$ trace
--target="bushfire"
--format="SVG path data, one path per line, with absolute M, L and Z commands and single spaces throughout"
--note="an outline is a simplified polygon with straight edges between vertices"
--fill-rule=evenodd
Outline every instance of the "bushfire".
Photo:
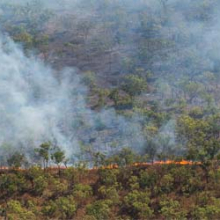
M 165 161 L 156 161 L 149 163 L 151 162 L 136 162 L 131 164 L 126 167 L 141 167 L 157 165 L 167 165 L 171 164 L 182 165 L 198 165 L 202 163 L 200 162 L 196 162 L 184 160 L 178 161 L 169 160 Z M 119 165 L 117 164 L 109 164 L 109 165 L 97 167 L 98 166 L 95 166 L 91 168 L 88 169 L 90 170 L 107 169 L 118 169 L 119 167 Z M 15 170 L 27 170 L 25 169 L 20 167 L 16 168 L 5 166 L 1 166 L 0 169 L 0 171 Z M 55 166 L 51 166 L 46 168 L 49 170 L 66 169 L 69 167 L 65 167 L 61 166 L 59 167 Z
M 166 160 L 168 161 L 156 161 L 149 163 L 151 162 L 136 162 L 128 166 L 129 167 L 140 167 L 156 165 L 167 165 L 171 164 L 182 165 L 192 165 L 196 164 L 197 165 L 201 164 L 201 162 L 196 162 L 184 160 L 178 161 L 170 160 Z M 119 168 L 118 164 L 110 164 L 110 165 L 98 167 L 94 167 L 91 169 L 117 169 Z

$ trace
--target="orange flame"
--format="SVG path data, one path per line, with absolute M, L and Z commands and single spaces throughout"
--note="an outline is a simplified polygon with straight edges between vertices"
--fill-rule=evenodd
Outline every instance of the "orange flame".
M 169 160 L 165 161 L 154 161 L 153 163 L 145 162 L 136 162 L 129 166 L 134 167 L 140 167 L 154 165 L 167 165 L 171 164 L 182 165 L 194 165 L 192 164 L 198 165 L 202 163 L 200 162 L 195 162 L 184 160 L 178 161 Z M 107 169 L 117 169 L 119 168 L 118 164 L 110 164 L 110 165 L 98 167 L 94 167 L 89 170 Z M 1 170 L 3 171 L 10 170 L 10 168 L 5 166 L 1 166 L 0 168 L 0 172 Z M 57 167 L 48 167 L 48 169 L 52 170 L 56 170 L 59 168 Z M 26 169 L 20 168 L 11 168 L 14 170 L 24 170 Z M 61 166 L 60 165 L 60 169 L 64 170 L 67 167 Z
M 182 165 L 186 165 L 201 164 L 201 162 L 195 162 L 184 160 L 178 161 L 169 160 L 165 161 L 154 161 L 153 163 L 143 162 L 136 162 L 131 165 L 133 167 L 149 166 L 152 165 L 167 165 L 171 164 Z M 100 167 L 102 169 L 117 169 L 119 166 L 116 164 L 111 164 L 109 165 Z M 91 169 L 94 170 L 99 169 L 99 167 L 94 167 Z

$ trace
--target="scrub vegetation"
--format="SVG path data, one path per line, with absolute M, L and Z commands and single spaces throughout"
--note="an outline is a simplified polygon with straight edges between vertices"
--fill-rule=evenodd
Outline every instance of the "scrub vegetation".
M 220 13 L 220 2 L 212 0 L 59 0 L 1 0 L 0 5 L 0 164 L 0 215 L 6 219 L 182 219 L 220 219 L 220 201 L 218 196 L 220 152 L 220 51 Z M 189 161 L 183 166 L 178 161 Z M 164 164 L 154 164 L 162 160 Z M 174 162 L 166 163 L 169 159 Z

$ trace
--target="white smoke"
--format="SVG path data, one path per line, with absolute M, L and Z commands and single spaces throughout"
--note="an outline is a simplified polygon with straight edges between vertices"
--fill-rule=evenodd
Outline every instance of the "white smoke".
M 137 119 L 126 119 L 122 116 L 118 116 L 113 109 L 103 110 L 99 112 L 95 112 L 88 108 L 85 101 L 87 93 L 86 87 L 81 83 L 81 79 L 74 69 L 66 69 L 59 73 L 59 81 L 55 76 L 55 71 L 34 56 L 26 57 L 21 48 L 8 38 L 2 37 L 0 41 L 0 150 L 2 155 L 10 151 L 16 151 L 31 152 L 43 142 L 49 141 L 65 150 L 67 157 L 72 158 L 81 154 L 80 147 L 80 142 L 91 147 L 93 151 L 101 151 L 107 154 L 109 153 L 113 144 L 116 150 L 126 146 L 130 146 L 139 150 L 144 145 L 144 140 L 141 134 L 141 127 Z

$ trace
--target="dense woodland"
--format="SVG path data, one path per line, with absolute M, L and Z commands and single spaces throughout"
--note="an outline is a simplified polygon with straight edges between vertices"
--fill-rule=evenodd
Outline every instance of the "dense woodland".
M 189 0 L 185 1 L 173 0 L 79 0 L 46 1 L 35 0 L 3 1 L 0 4 L 0 28 L 2 35 L 10 36 L 22 49 L 27 57 L 35 56 L 47 65 L 52 65 L 55 77 L 59 80 L 63 78 L 59 71 L 66 67 L 73 68 L 80 75 L 82 85 L 87 87 L 86 104 L 89 109 L 98 114 L 104 110 L 111 109 L 126 121 L 135 119 L 140 129 L 141 146 L 121 146 L 121 142 L 115 138 L 108 139 L 112 131 L 99 120 L 90 138 L 89 133 L 81 132 L 84 137 L 87 133 L 89 138 L 80 138 L 80 150 L 73 156 L 69 157 L 62 146 L 58 146 L 50 141 L 46 141 L 37 147 L 30 147 L 31 151 L 25 152 L 22 147 L 12 148 L 5 142 L 0 147 L 0 166 L 8 166 L 11 170 L 1 171 L 0 180 L 0 211 L 3 219 L 144 219 L 220 219 L 219 171 L 220 149 L 220 86 L 220 71 L 219 14 L 220 4 L 214 0 Z M 153 165 L 153 162 L 170 160 L 179 161 L 184 160 L 192 161 L 193 165 Z M 96 141 L 101 135 L 108 144 L 104 147 L 95 145 Z M 150 162 L 152 165 L 131 166 L 135 163 Z M 86 130 L 86 123 L 82 120 L 77 126 Z M 50 169 L 49 166 L 57 166 L 57 169 Z M 118 166 L 112 169 L 111 165 Z
M 79 165 L 78 168 L 69 168 L 61 171 L 48 169 L 44 171 L 38 167 L 32 167 L 27 170 L 1 172 L 0 182 L 1 192 L 1 219 L 80 219 L 97 220 L 110 219 L 219 219 L 220 213 L 219 186 L 220 177 L 219 172 L 219 164 L 214 163 L 210 165 L 199 166 L 195 165 L 188 165 L 184 166 L 171 164 L 169 165 L 154 165 L 146 167 L 136 167 L 122 166 L 118 169 L 107 169 L 91 170 Z

